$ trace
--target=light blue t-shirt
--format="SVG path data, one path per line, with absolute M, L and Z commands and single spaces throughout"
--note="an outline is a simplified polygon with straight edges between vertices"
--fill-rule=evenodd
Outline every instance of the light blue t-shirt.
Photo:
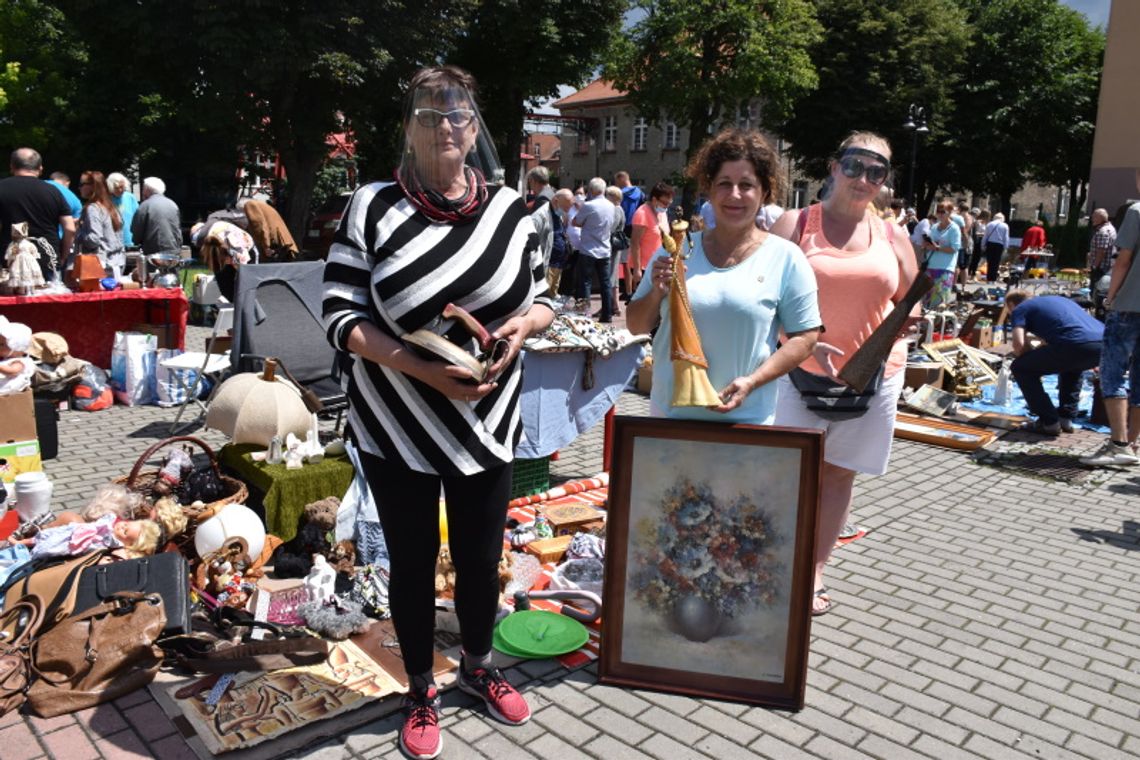
M 140 204 L 136 197 L 128 190 L 118 197 L 112 196 L 112 200 L 115 206 L 118 210 L 122 219 L 123 226 L 121 232 L 121 236 L 124 247 L 134 246 L 134 243 L 131 232 L 131 223 L 136 212 Z
M 45 181 L 59 189 L 69 207 L 72 216 L 77 220 L 81 217 L 83 206 L 81 200 L 70 189 L 59 182 L 50 179 Z M 63 230 L 62 226 L 58 226 L 58 234 L 61 241 L 63 237 Z
M 950 246 L 954 252 L 928 251 L 929 257 L 928 269 L 933 270 L 950 270 L 955 269 L 958 256 L 958 251 L 961 247 L 961 231 L 957 224 L 951 222 L 945 230 L 939 229 L 938 225 L 932 225 L 927 233 L 938 247 Z
M 790 334 L 821 326 L 815 276 L 802 250 L 785 239 L 770 235 L 746 261 L 728 268 L 714 268 L 705 256 L 699 234 L 693 234 L 694 249 L 687 261 L 686 285 L 695 322 L 709 366 L 708 374 L 711 384 L 718 392 L 736 378 L 753 372 L 774 353 L 780 329 Z M 672 407 L 673 371 L 670 355 L 671 325 L 667 298 L 661 304 L 661 323 L 653 344 L 654 356 L 651 403 L 672 418 L 771 425 L 776 405 L 777 383 L 771 382 L 753 390 L 741 406 L 726 415 L 698 407 Z M 634 298 L 646 297 L 652 285 L 652 277 L 643 277 Z M 660 248 L 654 258 L 668 255 Z

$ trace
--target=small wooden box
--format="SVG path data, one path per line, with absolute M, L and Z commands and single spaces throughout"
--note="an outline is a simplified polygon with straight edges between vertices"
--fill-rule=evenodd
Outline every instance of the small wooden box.
M 994 344 L 992 328 L 989 324 L 985 326 L 975 326 L 970 335 L 963 338 L 968 345 L 980 348 L 987 351 L 992 348 Z
M 571 536 L 580 531 L 583 525 L 600 519 L 604 516 L 599 510 L 586 503 L 563 504 L 542 508 L 542 514 L 550 524 L 555 537 L 566 535 Z
M 541 563 L 556 562 L 562 560 L 573 538 L 570 534 L 547 539 L 541 539 L 528 543 L 524 548 L 525 552 L 536 556 Z

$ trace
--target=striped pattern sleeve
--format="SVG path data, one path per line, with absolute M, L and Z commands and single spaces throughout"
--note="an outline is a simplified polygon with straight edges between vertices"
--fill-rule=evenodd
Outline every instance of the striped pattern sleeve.
M 374 183 L 360 188 L 353 194 L 343 214 L 328 255 L 324 277 L 324 289 L 322 312 L 328 339 L 333 347 L 341 351 L 347 351 L 347 338 L 358 322 L 370 320 L 369 299 L 369 284 L 373 261 L 373 255 L 370 244 L 367 223 L 373 199 L 387 183 Z

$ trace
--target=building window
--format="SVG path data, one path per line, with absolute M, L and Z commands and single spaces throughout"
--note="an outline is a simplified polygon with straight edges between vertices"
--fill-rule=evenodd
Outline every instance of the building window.
M 617 116 L 605 116 L 603 132 L 603 151 L 610 152 L 616 151 L 617 135 Z
M 588 131 L 582 130 L 577 133 L 575 150 L 577 154 L 585 154 L 589 152 L 590 142 L 590 137 Z
M 807 181 L 801 180 L 796 180 L 793 184 L 791 203 L 791 208 L 802 208 L 807 204 L 808 185 Z
M 677 149 L 679 146 L 679 130 L 675 122 L 670 121 L 665 123 L 663 133 L 664 134 L 663 145 L 664 149 Z
M 631 151 L 645 151 L 647 146 L 647 140 L 648 126 L 644 117 L 638 117 L 634 123 L 632 131 L 632 136 Z

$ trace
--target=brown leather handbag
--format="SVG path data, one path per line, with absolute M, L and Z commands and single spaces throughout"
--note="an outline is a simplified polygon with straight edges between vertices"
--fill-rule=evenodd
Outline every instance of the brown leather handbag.
M 25 701 L 32 675 L 31 671 L 29 648 L 42 620 L 42 601 L 32 595 L 16 602 L 0 615 L 0 716 L 20 708 Z
M 97 606 L 67 618 L 36 638 L 30 648 L 32 669 L 37 677 L 28 691 L 27 701 L 37 715 L 48 718 L 80 710 L 115 699 L 145 686 L 154 679 L 164 654 L 155 644 L 167 623 L 161 595 L 124 592 L 109 597 Z

